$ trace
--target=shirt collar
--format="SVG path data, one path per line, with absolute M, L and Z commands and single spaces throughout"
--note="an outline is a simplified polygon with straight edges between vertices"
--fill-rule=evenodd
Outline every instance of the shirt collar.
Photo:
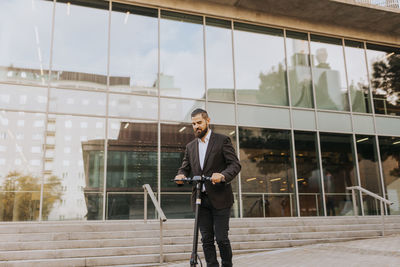
M 211 135 L 212 130 L 210 129 L 209 128 L 207 135 L 205 136 L 204 143 L 208 143 L 209 140 Z M 201 139 L 199 137 L 198 140 L 199 143 L 203 143 Z

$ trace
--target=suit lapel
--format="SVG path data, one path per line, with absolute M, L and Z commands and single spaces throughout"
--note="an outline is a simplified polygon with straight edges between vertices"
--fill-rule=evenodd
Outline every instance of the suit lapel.
M 201 169 L 199 157 L 199 153 L 198 146 L 199 146 L 197 138 L 196 137 L 194 144 L 194 158 L 193 156 L 195 168 L 197 174 L 197 171 L 201 172 Z
M 205 157 L 203 168 L 203 170 L 205 170 L 207 165 L 208 158 L 210 157 L 210 154 L 212 150 L 212 148 L 215 142 L 215 137 L 213 132 L 211 132 L 211 135 L 209 140 L 209 144 L 208 144 L 206 152 Z

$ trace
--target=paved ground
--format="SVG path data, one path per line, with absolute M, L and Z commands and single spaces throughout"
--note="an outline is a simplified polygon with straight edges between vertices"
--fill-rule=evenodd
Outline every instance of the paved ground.
M 305 267 L 349 267 L 357 266 L 368 267 L 372 266 L 387 267 L 400 267 L 400 235 L 386 237 L 337 243 L 313 245 L 293 248 L 284 249 L 268 252 L 245 254 L 234 256 L 233 262 L 235 267 L 249 266 L 252 267 L 265 267 L 269 266 L 278 267 L 288 266 Z M 189 266 L 188 261 L 176 263 L 162 266 L 177 267 L 185 267 Z M 206 267 L 206 265 L 203 260 L 203 266 Z

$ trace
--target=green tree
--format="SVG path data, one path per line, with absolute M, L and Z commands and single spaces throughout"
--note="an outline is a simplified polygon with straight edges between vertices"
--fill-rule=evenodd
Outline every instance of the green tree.
M 0 221 L 25 221 L 36 220 L 39 214 L 41 179 L 30 175 L 24 175 L 16 171 L 12 171 L 6 176 L 4 181 L 1 186 L 3 193 L 0 194 Z M 56 176 L 51 176 L 44 185 L 44 194 L 42 212 L 43 217 L 47 217 L 56 202 L 60 201 L 61 197 L 61 180 Z

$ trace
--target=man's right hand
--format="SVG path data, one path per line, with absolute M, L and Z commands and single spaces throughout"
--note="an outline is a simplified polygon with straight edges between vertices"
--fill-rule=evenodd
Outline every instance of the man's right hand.
M 178 181 L 183 179 L 187 177 L 183 174 L 179 174 L 175 176 L 175 181 L 176 179 L 175 183 L 179 185 L 185 184 L 184 183 L 184 181 Z

